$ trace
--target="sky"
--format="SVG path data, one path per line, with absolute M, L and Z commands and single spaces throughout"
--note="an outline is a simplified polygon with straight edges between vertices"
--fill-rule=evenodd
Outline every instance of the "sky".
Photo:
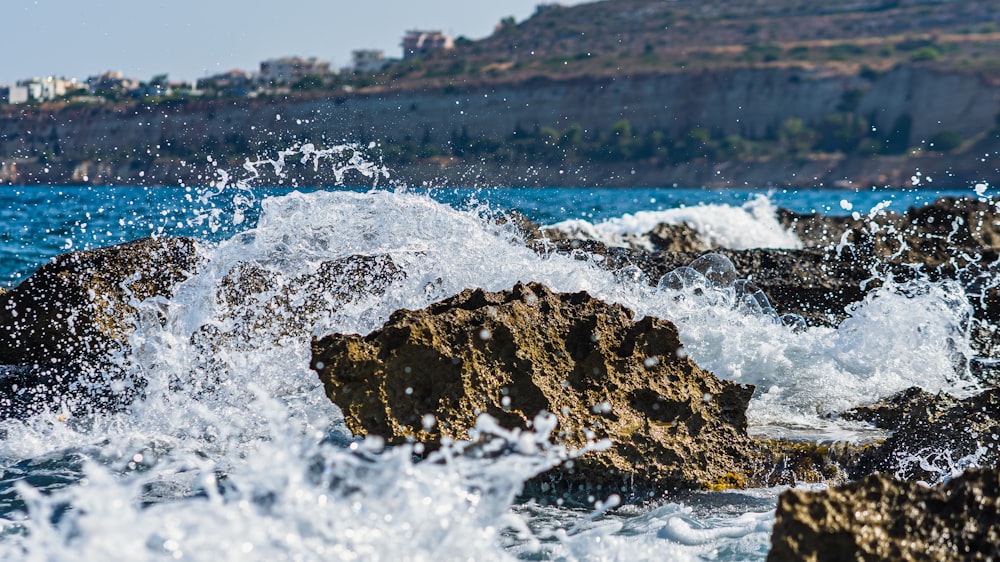
M 540 0 L 146 0 L 3 0 L 3 53 L 0 57 L 0 85 L 35 76 L 61 76 L 83 80 L 111 69 L 144 81 L 166 72 L 171 80 L 193 80 L 235 68 L 257 71 L 261 60 L 286 56 L 313 56 L 331 62 L 336 69 L 348 65 L 353 49 L 380 49 L 393 58 L 401 56 L 400 40 L 407 29 L 436 29 L 457 37 L 463 35 L 473 40 L 487 36 L 503 17 L 514 16 L 519 22 L 531 15 Z M 562 0 L 563 5 L 580 4 L 583 0 Z

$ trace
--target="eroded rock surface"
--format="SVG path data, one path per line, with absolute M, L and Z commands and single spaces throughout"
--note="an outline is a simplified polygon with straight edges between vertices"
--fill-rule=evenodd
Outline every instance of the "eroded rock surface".
M 949 561 L 996 560 L 1000 551 L 1000 473 L 995 469 L 971 471 L 943 485 L 932 488 L 914 482 L 900 481 L 884 475 L 872 475 L 860 481 L 818 492 L 791 490 L 782 493 L 779 499 L 772 537 L 772 548 L 767 558 L 768 562 L 809 561 L 815 562 L 852 560 Z
M 444 437 L 466 439 L 479 414 L 490 414 L 507 427 L 526 427 L 541 410 L 558 416 L 556 441 L 576 449 L 591 441 L 610 439 L 611 449 L 582 457 L 563 477 L 612 484 L 632 479 L 667 487 L 708 487 L 745 482 L 748 459 L 756 457 L 747 434 L 745 411 L 753 388 L 718 379 L 686 358 L 674 327 L 670 322 L 648 317 L 635 322 L 631 310 L 591 298 L 587 293 L 555 294 L 541 284 L 533 283 L 496 293 L 471 289 L 419 311 L 395 312 L 383 328 L 367 336 L 334 335 L 314 340 L 312 366 L 317 370 L 331 399 L 343 409 L 349 428 L 357 435 L 377 434 L 392 444 L 415 439 L 432 444 Z

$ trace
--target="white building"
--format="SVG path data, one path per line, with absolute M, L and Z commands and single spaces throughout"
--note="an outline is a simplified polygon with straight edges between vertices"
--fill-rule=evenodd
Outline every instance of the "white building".
M 355 72 L 360 73 L 372 73 L 380 71 L 388 65 L 391 60 L 386 58 L 384 52 L 380 50 L 354 50 L 352 53 L 353 64 L 351 69 Z
M 440 49 L 450 49 L 454 47 L 454 39 L 440 31 L 432 31 L 410 30 L 405 35 L 402 42 L 403 53 L 404 59 L 406 59 Z
M 127 93 L 138 88 L 141 82 L 137 79 L 125 77 L 121 72 L 115 71 L 108 71 L 100 75 L 88 77 L 87 82 L 91 94 L 122 93 Z
M 78 88 L 80 84 L 74 79 L 51 77 L 41 78 L 32 78 L 19 81 L 9 89 L 8 99 L 11 104 L 25 103 L 29 101 L 48 101 L 63 96 L 68 92 Z
M 330 74 L 330 66 L 328 62 L 320 61 L 313 57 L 306 58 L 296 57 L 282 57 L 284 58 L 266 60 L 260 63 L 259 79 L 264 83 L 275 84 L 292 84 L 304 77 L 311 76 L 322 76 Z

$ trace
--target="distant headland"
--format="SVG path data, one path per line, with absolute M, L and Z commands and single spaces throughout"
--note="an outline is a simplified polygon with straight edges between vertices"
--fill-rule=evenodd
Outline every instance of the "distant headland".
M 0 91 L 0 173 L 0 184 L 168 185 L 213 182 L 217 166 L 238 168 L 243 162 L 300 143 L 359 143 L 368 158 L 382 161 L 403 183 L 444 185 L 607 186 L 869 187 L 954 186 L 993 179 L 1000 165 L 1000 6 L 991 1 L 861 0 L 837 6 L 795 2 L 611 0 L 569 7 L 543 3 L 527 21 L 501 20 L 491 36 L 478 41 L 415 29 L 402 36 L 403 57 L 392 60 L 380 51 L 356 50 L 351 68 L 335 69 L 315 58 L 293 57 L 263 61 L 258 72 L 234 70 L 187 84 L 172 83 L 164 74 L 143 82 L 110 72 L 81 81 L 53 78 L 26 80 Z M 307 173 L 300 181 L 323 186 L 334 179 Z

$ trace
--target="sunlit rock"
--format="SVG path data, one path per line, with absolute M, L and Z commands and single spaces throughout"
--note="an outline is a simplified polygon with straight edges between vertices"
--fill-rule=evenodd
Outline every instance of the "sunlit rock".
M 611 443 L 607 451 L 585 455 L 559 477 L 609 489 L 624 482 L 642 482 L 664 487 L 728 487 L 746 484 L 752 442 L 746 433 L 745 411 L 753 388 L 719 379 L 687 359 L 672 323 L 648 317 L 635 321 L 631 310 L 594 299 L 585 293 L 558 294 L 535 282 L 496 293 L 472 289 L 420 311 L 397 311 L 382 328 L 367 336 L 334 335 L 314 340 L 312 367 L 318 371 L 330 398 L 343 409 L 348 425 L 357 435 L 380 435 L 391 445 L 416 440 L 434 445 L 444 438 L 466 439 L 479 414 L 489 414 L 508 427 L 526 427 L 541 410 L 557 415 L 556 441 L 573 448 L 607 439 Z
M 766 560 L 773 562 L 797 561 L 884 560 L 936 560 L 940 561 L 995 560 L 1000 549 L 1000 473 L 995 469 L 970 471 L 942 485 L 932 488 L 917 483 L 896 480 L 887 475 L 874 475 L 853 483 L 818 492 L 789 490 L 780 495 L 772 538 L 772 548 Z

